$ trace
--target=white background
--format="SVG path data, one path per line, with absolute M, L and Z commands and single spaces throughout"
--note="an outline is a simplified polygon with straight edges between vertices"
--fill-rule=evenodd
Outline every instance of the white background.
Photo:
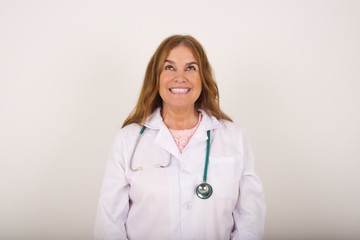
M 258 173 L 264 184 L 268 207 L 266 230 L 266 239 L 360 239 L 360 162 L 360 1 L 287 1 L 283 0 L 231 1 L 160 0 L 144 1 L 90 1 L 0 0 L 0 239 L 91 239 L 96 207 L 106 159 L 113 137 L 135 104 L 148 60 L 163 39 L 172 34 L 190 34 L 196 37 L 206 49 L 219 85 L 222 107 L 249 135 L 256 157 Z

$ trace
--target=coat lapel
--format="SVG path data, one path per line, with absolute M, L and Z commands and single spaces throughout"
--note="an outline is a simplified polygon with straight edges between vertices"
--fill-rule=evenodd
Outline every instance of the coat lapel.
M 160 109 L 158 107 L 148 119 L 145 125 L 148 129 L 159 130 L 154 140 L 155 143 L 168 152 L 177 158 L 181 158 L 181 154 L 169 130 L 163 121 L 160 113 Z M 200 142 L 207 140 L 207 130 L 211 130 L 220 127 L 221 123 L 214 117 L 209 115 L 203 110 L 199 110 L 202 114 L 202 119 L 200 123 L 198 128 L 192 137 L 189 143 L 189 146 L 198 144 Z

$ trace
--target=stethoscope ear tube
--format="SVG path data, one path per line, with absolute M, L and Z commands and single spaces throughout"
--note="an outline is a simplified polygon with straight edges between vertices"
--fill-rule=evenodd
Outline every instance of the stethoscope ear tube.
M 132 167 L 132 161 L 136 150 L 139 143 L 141 137 L 144 133 L 145 129 L 146 131 L 146 126 L 144 126 L 146 125 L 142 126 L 138 137 L 135 143 L 135 145 L 131 154 L 130 159 L 129 167 L 131 171 L 142 171 L 143 169 L 143 167 L 139 167 L 135 168 Z

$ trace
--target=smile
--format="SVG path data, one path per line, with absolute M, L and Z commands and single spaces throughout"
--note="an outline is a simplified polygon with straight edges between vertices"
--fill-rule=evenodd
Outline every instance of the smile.
M 177 94 L 185 94 L 189 92 L 190 90 L 190 88 L 170 88 L 170 92 Z

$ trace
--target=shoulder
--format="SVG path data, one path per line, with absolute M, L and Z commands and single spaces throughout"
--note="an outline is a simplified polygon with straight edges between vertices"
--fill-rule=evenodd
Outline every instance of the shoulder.
M 235 123 L 228 120 L 221 119 L 223 120 L 219 120 L 221 124 L 221 128 L 220 126 L 219 131 L 225 132 L 226 134 L 230 134 L 230 135 L 234 134 L 238 134 L 243 135 L 244 133 L 244 129 Z
M 137 138 L 137 137 L 140 133 L 141 127 L 139 124 L 133 123 L 128 125 L 127 125 L 119 130 L 118 131 L 116 134 L 115 139 L 114 138 L 115 143 L 127 142 L 133 138 Z
M 217 137 L 230 144 L 247 144 L 248 142 L 247 136 L 246 132 L 243 127 L 240 126 L 236 123 L 226 120 L 220 120 L 221 126 L 222 127 L 216 128 L 214 133 Z
M 132 123 L 128 125 L 127 125 L 119 130 L 118 133 L 119 134 L 132 134 L 136 132 L 140 133 L 141 127 L 143 127 L 136 123 Z

